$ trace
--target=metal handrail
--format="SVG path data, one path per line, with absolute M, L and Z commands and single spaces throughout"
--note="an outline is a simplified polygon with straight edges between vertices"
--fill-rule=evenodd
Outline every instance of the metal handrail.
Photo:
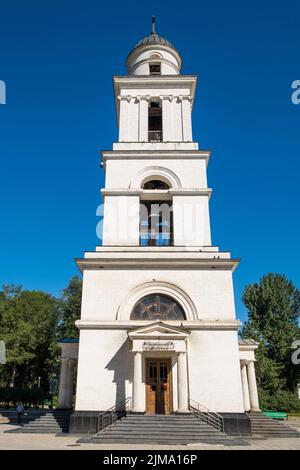
M 162 131 L 158 130 L 157 131 L 153 131 L 149 130 L 148 133 L 148 138 L 149 142 L 162 142 Z
M 97 427 L 97 433 L 101 432 L 105 429 L 113 425 L 118 420 L 127 415 L 128 406 L 131 400 L 131 397 L 127 397 L 127 398 L 119 402 L 115 405 L 103 412 L 98 414 Z
M 199 403 L 194 400 L 190 399 L 189 400 L 189 408 L 198 418 L 222 432 L 224 432 L 224 420 L 222 416 L 218 413 Z

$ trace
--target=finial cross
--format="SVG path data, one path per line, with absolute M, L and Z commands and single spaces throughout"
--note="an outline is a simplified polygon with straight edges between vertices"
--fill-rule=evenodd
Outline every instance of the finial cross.
M 155 27 L 155 16 L 152 16 L 152 34 L 156 34 Z

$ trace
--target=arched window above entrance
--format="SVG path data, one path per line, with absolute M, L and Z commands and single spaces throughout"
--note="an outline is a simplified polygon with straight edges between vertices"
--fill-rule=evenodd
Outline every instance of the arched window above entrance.
M 135 305 L 132 311 L 130 318 L 132 320 L 148 320 L 153 321 L 158 320 L 162 321 L 173 320 L 185 320 L 186 318 L 183 310 L 179 303 L 178 304 L 175 300 L 168 296 L 159 294 L 152 294 L 144 297 L 139 300 Z

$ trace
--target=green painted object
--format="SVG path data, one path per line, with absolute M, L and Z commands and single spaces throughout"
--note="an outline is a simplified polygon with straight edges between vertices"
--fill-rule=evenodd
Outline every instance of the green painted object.
M 288 418 L 288 416 L 286 412 L 270 411 L 266 411 L 262 413 L 264 414 L 264 415 L 274 419 L 284 420 Z

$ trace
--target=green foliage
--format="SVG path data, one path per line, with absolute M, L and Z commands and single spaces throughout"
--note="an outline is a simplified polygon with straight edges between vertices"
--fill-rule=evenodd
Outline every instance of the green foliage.
M 75 321 L 80 318 L 81 308 L 82 286 L 82 280 L 76 275 L 71 278 L 71 279 L 67 288 L 63 290 L 60 302 L 60 320 L 58 330 L 58 334 L 61 338 L 65 337 L 78 338 L 79 334 L 78 330 L 75 325 Z
M 18 390 L 34 390 L 38 383 L 42 389 L 49 391 L 49 381 L 53 373 L 58 374 L 60 350 L 57 345 L 58 341 L 61 337 L 78 337 L 78 331 L 74 324 L 75 320 L 80 318 L 81 302 L 81 279 L 75 275 L 71 280 L 67 288 L 63 290 L 61 298 L 57 299 L 50 294 L 40 291 L 27 291 L 18 286 L 11 285 L 4 286 L 0 294 L 0 339 L 5 341 L 6 347 L 6 364 L 0 367 L 0 387 Z
M 14 286 L 4 286 L 0 298 L 0 338 L 5 341 L 6 347 L 6 358 L 7 364 L 1 368 L 1 377 L 0 382 L 2 385 L 23 387 L 36 385 L 39 376 L 42 386 L 48 387 L 49 371 L 56 359 L 57 353 L 55 342 L 55 338 L 58 316 L 58 302 L 54 297 L 46 293 L 39 291 L 26 291 Z
M 0 402 L 1 406 L 12 406 L 10 405 L 16 406 L 17 402 L 22 402 L 26 406 L 34 406 L 43 405 L 45 401 L 49 399 L 49 395 L 44 392 L 41 388 L 33 387 L 35 388 L 24 388 L 26 389 L 15 387 L 9 387 L 5 388 L 0 388 Z
M 286 390 L 277 390 L 273 395 L 264 390 L 259 390 L 259 394 L 260 406 L 263 411 L 268 410 L 276 411 L 293 412 L 300 412 L 300 401 L 297 393 Z
M 278 396 L 279 391 L 286 390 L 295 391 L 300 378 L 300 368 L 292 363 L 291 358 L 293 341 L 300 337 L 298 318 L 300 310 L 300 291 L 284 275 L 270 273 L 261 278 L 260 282 L 246 286 L 243 295 L 243 301 L 248 311 L 248 320 L 243 327 L 241 335 L 244 338 L 251 338 L 260 343 L 256 354 L 257 380 L 262 395 L 264 391 L 271 397 L 288 398 L 288 394 Z

